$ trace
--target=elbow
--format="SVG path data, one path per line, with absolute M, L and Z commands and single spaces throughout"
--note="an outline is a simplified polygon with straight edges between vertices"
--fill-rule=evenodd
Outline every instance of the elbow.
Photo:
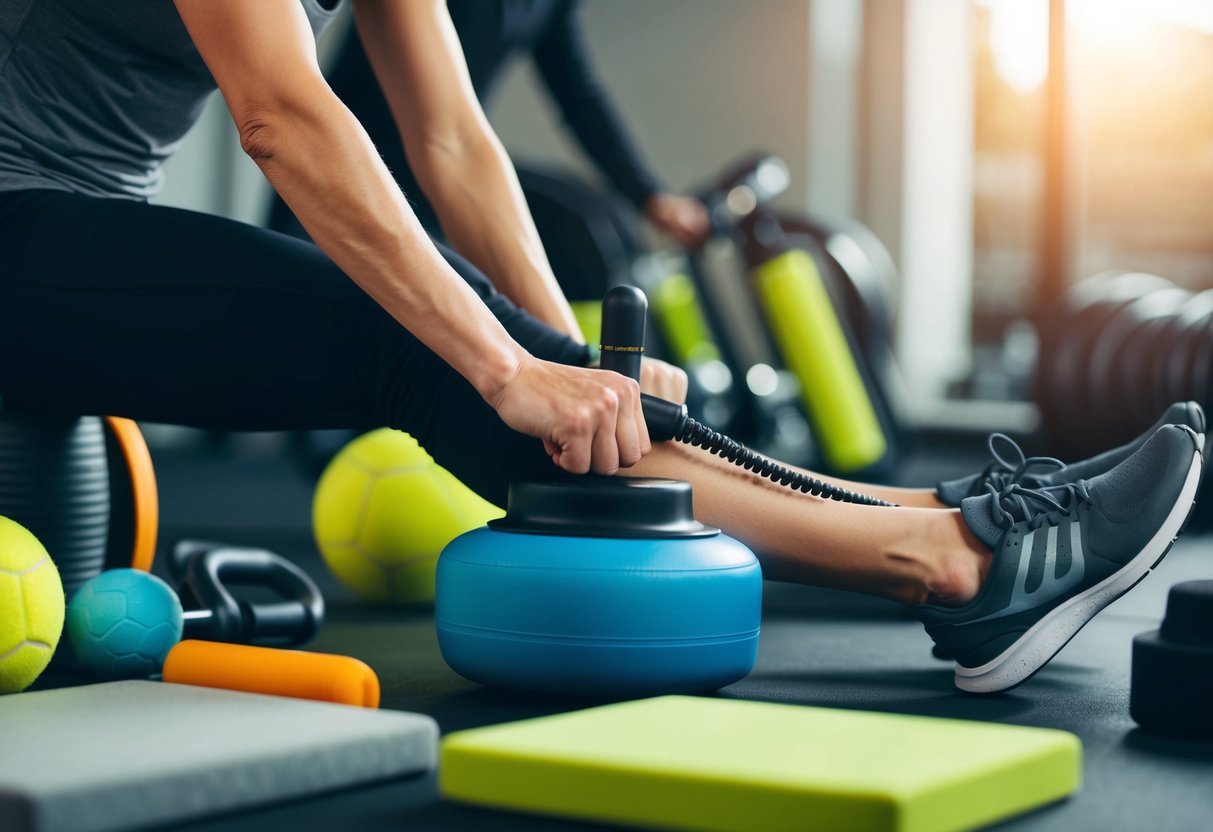
M 347 111 L 323 81 L 321 86 L 308 84 L 262 94 L 231 109 L 242 151 L 259 165 L 263 165 L 288 152 L 294 152 L 323 140 Z
M 244 153 L 259 165 L 272 160 L 279 145 L 279 138 L 282 134 L 281 117 L 271 110 L 260 108 L 248 108 L 235 118 L 241 148 Z

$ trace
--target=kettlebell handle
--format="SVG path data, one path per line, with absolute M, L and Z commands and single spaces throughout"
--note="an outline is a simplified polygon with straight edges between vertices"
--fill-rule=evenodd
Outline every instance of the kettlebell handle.
M 173 550 L 172 565 L 180 574 L 179 594 L 185 607 L 186 637 L 234 643 L 284 643 L 291 646 L 300 645 L 313 638 L 324 620 L 324 602 L 319 589 L 309 576 L 295 564 L 268 550 L 227 546 L 196 541 L 183 541 Z M 262 586 L 279 594 L 284 601 L 256 603 L 235 598 L 228 586 Z

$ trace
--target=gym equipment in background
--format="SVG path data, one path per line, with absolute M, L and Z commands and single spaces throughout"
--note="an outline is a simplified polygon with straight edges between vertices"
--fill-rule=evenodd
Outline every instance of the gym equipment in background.
M 37 538 L 21 525 L 0 515 L 0 694 L 20 692 L 34 682 L 50 662 L 60 638 L 64 624 L 65 606 L 63 589 L 55 564 Z
M 285 558 L 267 550 L 201 541 L 181 541 L 173 548 L 169 564 L 184 611 L 184 637 L 217 642 L 270 645 L 284 647 L 303 645 L 315 637 L 324 620 L 325 606 L 320 589 L 304 570 Z M 237 598 L 234 587 L 254 588 L 262 594 L 271 593 L 279 599 L 272 601 Z
M 1058 801 L 1078 790 L 1082 769 L 1081 741 L 1070 733 L 1055 730 L 926 717 L 840 710 L 751 701 L 668 696 L 452 733 L 442 739 L 438 786 L 444 797 L 481 806 L 629 826 L 740 832 L 797 829 L 938 832 L 978 828 Z
M 0 765 L 0 823 L 7 832 L 105 832 L 155 826 L 176 827 L 185 821 L 391 778 L 419 774 L 435 768 L 439 728 L 429 716 L 158 682 L 125 681 L 0 697 L 0 722 L 4 727 L 4 748 L 20 749 L 19 765 Z
M 746 158 L 697 192 L 709 212 L 712 234 L 700 249 L 687 253 L 688 273 L 711 331 L 716 334 L 720 359 L 736 382 L 730 390 L 731 420 L 718 428 L 769 454 L 798 464 L 810 465 L 817 461 L 814 439 L 800 403 L 799 384 L 792 373 L 783 368 L 746 277 L 745 241 L 739 229 L 739 220 L 786 189 L 790 180 L 786 165 L 774 157 Z
M 319 701 L 372 709 L 378 708 L 380 697 L 379 680 L 373 670 L 363 662 L 347 656 L 185 639 L 172 648 L 164 662 L 163 678 L 165 682 Z
M 714 240 L 692 258 L 696 283 L 714 330 L 722 334 L 721 351 L 734 374 L 745 379 L 751 397 L 740 404 L 750 423 L 741 427 L 764 451 L 840 473 L 876 475 L 895 461 L 901 427 L 895 416 L 894 399 L 886 391 L 898 378 L 888 337 L 890 329 L 887 295 L 895 278 L 888 255 L 871 234 L 856 224 L 816 222 L 777 214 L 767 204 L 788 186 L 788 170 L 779 158 L 763 155 L 741 161 L 701 193 L 713 223 Z M 809 430 L 796 426 L 798 413 L 807 414 Z
M 439 553 L 455 537 L 503 514 L 501 510 L 479 497 L 436 463 L 410 435 L 393 429 L 379 429 L 355 439 L 333 458 L 316 485 L 312 513 L 315 542 L 331 572 L 360 598 L 377 603 L 427 603 L 434 599 L 434 574 Z
M 893 343 L 898 276 L 892 256 L 872 231 L 857 221 L 843 218 L 813 216 L 777 211 L 773 215 L 793 246 L 804 236 L 813 241 L 822 255 L 818 262 L 824 282 L 844 325 L 844 330 L 857 346 L 856 360 L 867 382 L 872 404 L 887 434 L 897 440 L 899 456 L 911 437 L 906 422 L 910 397 L 895 357 Z
M 1077 282 L 1043 312 L 1037 324 L 1040 347 L 1033 388 L 1052 453 L 1067 458 L 1081 458 L 1131 439 L 1151 424 L 1171 401 L 1193 400 L 1206 406 L 1213 402 L 1213 311 L 1208 295 L 1192 295 L 1159 276 L 1139 273 L 1105 272 Z
M 1033 382 L 1033 394 L 1039 407 L 1049 453 L 1064 459 L 1080 459 L 1131 440 L 1152 424 L 1171 402 L 1193 400 L 1208 410 L 1213 404 L 1213 289 L 1194 294 L 1157 275 L 1108 271 L 1078 281 L 1042 312 L 1037 322 L 1040 347 Z M 1189 522 L 1204 525 L 1213 517 L 1211 492 L 1205 489 Z
M 818 447 L 829 469 L 852 472 L 874 467 L 887 455 L 889 445 L 848 340 L 813 258 L 803 248 L 795 248 L 774 225 L 768 232 L 770 240 L 755 228 L 749 249 L 753 284 L 765 318 L 784 362 L 800 381 L 801 398 L 818 441 Z
M 96 676 L 105 679 L 123 679 L 144 678 L 159 672 L 169 649 L 182 638 L 182 605 L 173 590 L 162 580 L 148 573 L 127 568 L 106 571 L 86 582 L 73 596 L 67 607 L 66 626 L 73 652 L 80 664 Z
M 1213 711 L 1209 708 L 1213 699 L 1213 579 L 1176 584 L 1169 591 L 1165 615 L 1160 629 L 1139 635 L 1133 639 L 1130 714 L 1145 730 L 1179 738 L 1213 740 Z
M 155 554 L 159 502 L 149 451 L 136 424 L 125 419 L 0 412 L 0 513 L 25 526 L 42 542 L 57 565 L 68 600 L 79 587 L 105 569 L 126 566 L 149 571 Z

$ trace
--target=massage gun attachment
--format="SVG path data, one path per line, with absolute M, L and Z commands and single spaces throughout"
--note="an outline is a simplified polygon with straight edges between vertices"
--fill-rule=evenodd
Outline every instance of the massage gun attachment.
M 686 405 L 674 403 L 648 394 L 641 394 L 642 408 L 651 440 L 659 442 L 673 440 L 705 449 L 763 477 L 795 490 L 836 501 L 878 506 L 894 505 L 871 496 L 851 491 L 787 468 L 753 451 L 737 441 L 706 426 L 689 416 Z M 647 299 L 641 290 L 632 286 L 616 286 L 607 292 L 603 304 L 600 366 L 639 381 L 644 345 Z

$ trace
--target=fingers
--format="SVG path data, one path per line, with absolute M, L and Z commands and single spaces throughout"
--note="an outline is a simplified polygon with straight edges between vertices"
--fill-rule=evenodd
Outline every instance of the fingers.
M 618 439 L 619 421 L 619 395 L 609 387 L 604 387 L 600 390 L 595 406 L 594 420 L 596 429 L 593 437 L 591 469 L 597 474 L 612 475 L 618 471 L 620 463 L 620 451 Z
M 619 415 L 617 419 L 616 440 L 618 448 L 619 462 L 622 467 L 630 467 L 640 460 L 643 455 L 651 449 L 640 403 L 640 389 L 637 383 L 629 379 L 623 379 L 625 383 L 619 393 Z
M 680 368 L 656 359 L 645 358 L 642 362 L 640 387 L 641 391 L 675 403 L 685 403 L 689 384 L 687 374 Z
M 546 453 L 557 466 L 571 473 L 583 474 L 591 470 L 599 474 L 612 475 L 622 467 L 634 465 L 652 448 L 644 421 L 638 383 L 621 375 L 536 361 L 527 365 L 506 387 L 496 406 L 500 417 L 514 429 L 542 439 Z
M 571 473 L 584 474 L 590 470 L 592 459 L 592 443 L 594 436 L 593 420 L 587 408 L 583 408 L 565 420 L 564 431 L 564 438 L 553 443 L 560 448 L 553 459 L 561 468 Z
M 638 388 L 635 389 L 634 416 L 634 421 L 637 426 L 640 446 L 639 448 L 640 454 L 636 461 L 649 453 L 652 449 L 652 445 L 643 411 L 642 403 Z
M 673 375 L 671 379 L 671 395 L 668 400 L 680 404 L 686 402 L 689 386 L 689 381 L 687 373 L 680 368 L 675 367 Z
M 577 413 L 568 422 L 566 441 L 560 444 L 561 450 L 555 459 L 560 467 L 573 473 L 592 472 L 603 475 L 614 475 L 622 467 L 629 467 L 639 461 L 651 448 L 643 418 L 638 384 L 624 377 L 604 378 L 596 376 L 597 385 L 592 398 L 583 399 Z

